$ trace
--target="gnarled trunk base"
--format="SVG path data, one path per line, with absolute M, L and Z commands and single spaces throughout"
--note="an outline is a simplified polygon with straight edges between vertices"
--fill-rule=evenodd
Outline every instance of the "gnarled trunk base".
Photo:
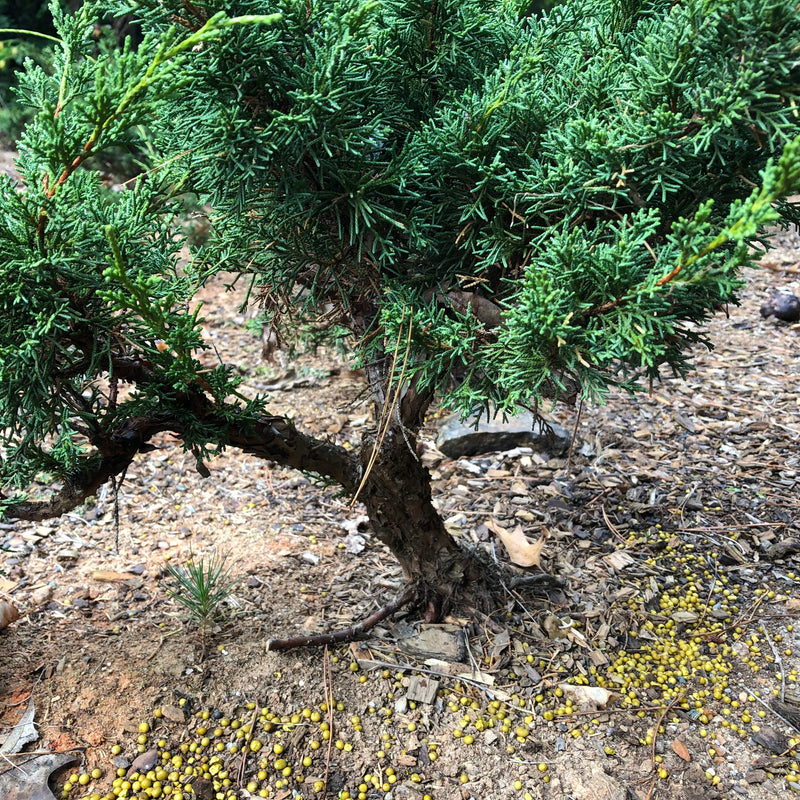
M 379 446 L 378 452 L 359 497 L 365 505 L 374 532 L 399 561 L 408 580 L 416 586 L 426 621 L 436 621 L 446 613 L 456 593 L 475 577 L 469 556 L 457 544 L 446 530 L 441 517 L 431 501 L 430 475 L 414 451 L 416 440 L 411 433 L 405 433 L 397 426 L 390 426 Z M 362 463 L 366 469 L 374 448 L 374 437 L 366 436 L 362 444 Z

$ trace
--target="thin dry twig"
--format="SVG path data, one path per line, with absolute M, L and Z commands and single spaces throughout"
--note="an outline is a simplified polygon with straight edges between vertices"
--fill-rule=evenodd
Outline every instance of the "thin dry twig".
M 579 404 L 572 436 L 570 442 L 565 471 L 566 478 L 570 475 L 571 469 L 571 463 L 574 446 L 576 439 L 579 426 L 583 409 L 583 397 L 581 397 Z
M 766 625 L 762 620 L 760 627 L 772 651 L 781 676 L 780 701 L 785 702 L 785 677 L 783 663 L 779 652 L 775 646 L 768 632 Z
M 779 713 L 771 706 L 762 700 L 754 691 L 749 689 L 745 684 L 741 684 L 741 687 L 748 692 L 749 696 L 753 698 L 791 728 L 796 730 L 798 728 L 782 715 Z
M 375 462 L 389 427 L 391 417 L 398 402 L 400 391 L 405 374 L 410 350 L 413 318 L 409 323 L 406 348 L 400 376 L 392 392 L 391 378 L 394 374 L 398 356 L 405 312 L 404 308 L 399 327 L 397 339 L 395 345 L 391 368 L 389 374 L 390 386 L 382 409 L 381 418 L 379 422 L 378 431 L 371 455 L 359 485 L 351 501 L 351 506 L 355 505 L 359 495 L 367 481 Z
M 328 715 L 329 734 L 323 792 L 323 800 L 327 797 L 330 769 L 332 747 L 334 739 L 334 725 L 332 704 L 334 700 L 332 686 L 332 671 L 328 648 L 326 644 L 324 654 L 323 674 L 324 680 L 324 685 Z
M 246 760 L 248 753 L 250 750 L 249 744 L 255 732 L 255 724 L 258 711 L 257 705 L 253 712 L 249 731 L 245 739 L 241 760 L 238 773 L 238 783 L 241 788 L 244 777 Z
M 329 633 L 300 636 L 283 639 L 270 639 L 267 643 L 267 651 L 283 651 L 305 646 L 312 646 L 316 647 L 352 641 L 369 630 L 408 603 L 417 595 L 414 586 L 409 586 L 391 602 L 379 609 L 367 618 L 344 629 Z
M 657 772 L 656 749 L 656 745 L 660 728 L 664 719 L 671 709 L 684 698 L 684 694 L 679 694 L 672 699 L 668 706 L 662 708 L 661 712 L 654 726 L 651 745 L 651 768 L 653 772 Z M 646 800 L 650 800 L 655 786 L 655 780 L 651 785 L 647 794 Z
M 618 539 L 623 543 L 626 542 L 625 538 L 620 534 L 618 530 L 611 522 L 608 516 L 604 505 L 602 505 L 601 508 L 602 515 L 609 529 L 614 535 Z

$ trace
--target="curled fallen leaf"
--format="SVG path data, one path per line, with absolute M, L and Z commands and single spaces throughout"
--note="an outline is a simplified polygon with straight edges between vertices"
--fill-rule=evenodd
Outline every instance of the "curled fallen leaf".
M 7 601 L 0 601 L 0 629 L 3 629 L 13 622 L 19 619 L 20 615 L 18 609 L 11 603 Z
M 21 752 L 24 746 L 39 739 L 39 734 L 34 723 L 35 713 L 35 708 L 34 701 L 30 699 L 27 708 L 22 717 L 16 724 L 5 740 L 0 748 L 0 757 L 9 754 L 15 754 Z M 0 793 L 0 798 L 4 796 Z
M 677 739 L 672 742 L 672 748 L 675 753 L 682 759 L 687 762 L 691 761 L 691 756 L 687 747 L 682 741 Z
M 559 685 L 565 695 L 576 701 L 579 708 L 589 710 L 602 709 L 614 704 L 619 697 L 619 694 L 601 687 L 563 683 Z
M 158 750 L 154 748 L 141 754 L 134 759 L 129 768 L 126 776 L 129 777 L 135 772 L 143 774 L 152 769 L 158 760 Z
M 491 521 L 486 523 L 487 527 L 499 537 L 508 552 L 510 560 L 515 564 L 522 567 L 529 567 L 540 566 L 542 552 L 544 547 L 545 537 L 541 537 L 534 543 L 529 542 L 520 525 L 512 530 L 503 528 Z
M 31 755 L 25 756 L 23 760 L 17 760 L 5 771 L 0 776 L 0 796 L 5 800 L 56 800 L 48 785 L 48 781 L 52 773 L 78 760 L 78 756 L 73 753 L 52 753 L 54 754 Z

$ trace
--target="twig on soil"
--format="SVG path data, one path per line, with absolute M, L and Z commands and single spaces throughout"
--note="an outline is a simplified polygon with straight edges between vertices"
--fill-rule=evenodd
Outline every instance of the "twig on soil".
M 800 266 L 800 262 L 790 266 L 787 266 L 783 264 L 767 261 L 759 261 L 759 268 L 765 268 L 773 271 L 787 274 L 792 273 L 798 273 Z
M 583 397 L 581 397 L 579 404 L 572 436 L 570 443 L 565 471 L 565 475 L 568 479 L 571 471 L 571 465 L 572 455 L 582 413 L 583 407 Z
M 767 630 L 766 625 L 762 619 L 760 627 L 772 651 L 781 676 L 780 702 L 784 702 L 785 698 L 785 675 L 781 657 L 770 636 Z
M 367 618 L 344 629 L 338 631 L 321 634 L 300 636 L 283 639 L 270 639 L 267 643 L 266 651 L 283 651 L 305 646 L 323 646 L 352 641 L 361 635 L 367 632 L 380 622 L 394 613 L 413 599 L 416 594 L 414 587 L 409 586 L 403 592 L 387 605 L 379 609 Z
M 667 706 L 663 707 L 654 727 L 651 745 L 651 760 L 653 769 L 656 770 L 656 746 L 659 730 L 664 719 L 671 709 L 679 702 L 683 700 L 684 696 L 685 695 L 681 694 L 675 696 Z
M 473 612 L 474 616 L 483 624 L 484 628 L 492 633 L 497 634 L 507 629 L 506 627 L 492 620 L 490 615 L 488 615 L 476 609 Z
M 51 755 L 74 752 L 77 751 L 84 752 L 89 748 L 86 746 L 74 746 L 76 747 L 66 748 L 59 750 L 54 750 L 44 749 L 28 751 L 22 751 L 11 753 L 3 753 L 1 756 L 7 760 L 14 757 L 26 757 L 38 755 Z M 13 766 L 16 767 L 12 762 L 8 762 Z M 36 722 L 37 727 L 40 725 Z
M 475 687 L 486 693 L 491 699 L 495 699 L 495 693 L 498 687 L 493 687 L 471 679 L 459 674 L 456 675 L 449 673 L 424 668 L 401 662 L 396 663 L 371 659 L 363 659 L 361 663 L 368 668 L 377 668 L 379 667 L 410 671 L 433 676 L 455 682 L 465 683 Z M 510 710 L 517 710 L 523 713 L 530 713 L 527 709 L 512 709 Z
M 721 530 L 742 529 L 756 527 L 785 527 L 790 523 L 782 522 L 757 522 L 759 523 L 736 524 L 725 525 L 707 526 L 692 528 L 682 528 L 681 532 L 695 532 L 702 533 L 714 530 Z
M 250 742 L 255 732 L 256 717 L 258 713 L 258 706 L 255 707 L 251 721 L 250 729 L 245 739 L 238 776 L 238 784 L 240 788 L 244 777 L 246 760 L 248 753 L 250 750 Z
M 332 747 L 334 739 L 333 714 L 332 708 L 334 699 L 332 688 L 332 672 L 327 644 L 325 646 L 323 668 L 324 687 L 328 716 L 328 730 L 329 734 L 323 792 L 323 800 L 327 797 Z
M 511 590 L 500 577 L 500 582 L 507 594 L 515 599 L 515 601 L 532 622 L 538 624 L 534 616 L 522 601 L 520 594 L 514 590 Z
M 465 647 L 470 661 L 475 672 L 478 673 L 480 672 L 480 668 L 477 663 L 471 651 L 469 644 L 469 637 L 464 636 Z
M 620 542 L 624 543 L 627 541 L 621 535 L 618 530 L 611 522 L 608 516 L 604 505 L 602 505 L 601 508 L 602 515 L 609 529 L 620 541 Z
M 654 726 L 651 745 L 651 768 L 653 772 L 657 772 L 656 749 L 656 745 L 660 728 L 663 721 L 669 711 L 679 702 L 685 697 L 682 693 L 672 699 L 668 706 L 663 708 Z M 655 779 L 649 789 L 646 800 L 650 800 L 655 786 Z
M 698 625 L 703 621 L 710 607 L 713 591 L 718 579 L 717 561 L 715 559 L 714 564 L 714 572 L 713 579 L 709 581 L 709 586 L 705 602 L 703 605 L 702 612 L 698 620 Z
M 605 708 L 601 710 L 595 709 L 580 711 L 570 711 L 569 715 L 565 715 L 561 718 L 568 722 L 570 717 L 581 716 L 591 716 L 596 717 L 600 715 L 631 714 L 631 707 L 621 707 L 619 708 Z M 665 711 L 663 704 L 654 706 L 637 706 L 635 711 L 650 712 L 660 712 Z M 667 706 L 667 711 L 670 709 Z
M 13 708 L 28 702 L 31 696 L 31 692 L 28 692 L 22 699 L 14 703 L 0 702 L 0 706 L 7 708 Z
M 114 532 L 114 552 L 119 554 L 119 535 L 120 531 L 119 514 L 119 494 L 127 472 L 127 466 L 119 476 L 111 476 L 110 482 L 113 492 L 113 510 Z
M 747 691 L 750 697 L 752 697 L 763 706 L 774 714 L 791 728 L 797 730 L 797 727 L 760 698 L 756 693 L 743 684 L 741 684 L 742 688 Z

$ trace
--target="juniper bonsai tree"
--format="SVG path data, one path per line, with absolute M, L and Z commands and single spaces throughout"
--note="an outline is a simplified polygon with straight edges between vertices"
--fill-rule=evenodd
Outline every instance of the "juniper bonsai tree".
M 141 45 L 96 56 L 91 25 L 104 9 L 92 0 L 72 16 L 52 7 L 62 47 L 51 72 L 29 64 L 20 98 L 38 110 L 19 143 L 20 184 L 5 178 L 0 189 L 0 392 L 3 510 L 8 517 L 32 520 L 65 513 L 120 476 L 160 431 L 175 434 L 196 457 L 198 473 L 222 447 L 324 476 L 364 502 L 375 533 L 401 563 L 413 597 L 430 620 L 440 616 L 460 589 L 481 576 L 446 530 L 431 501 L 430 480 L 416 453 L 417 434 L 435 397 L 463 413 L 492 409 L 509 414 L 543 400 L 601 399 L 610 388 L 635 392 L 665 372 L 685 374 L 709 316 L 736 299 L 742 268 L 769 223 L 797 221 L 799 207 L 785 198 L 800 185 L 800 18 L 793 0 L 571 0 L 546 14 L 529 14 L 525 0 L 147 0 L 110 10 L 135 12 L 147 33 Z M 301 314 L 348 333 L 354 359 L 363 367 L 378 420 L 356 452 L 301 432 L 291 420 L 270 413 L 268 398 L 245 399 L 232 365 L 202 366 L 196 288 L 220 270 L 248 279 L 276 334 L 286 335 Z M 91 164 L 97 152 L 132 142 L 143 124 L 149 132 L 150 166 L 120 193 L 106 191 Z M 176 202 L 190 190 L 213 207 L 213 239 L 178 268 L 183 239 L 175 222 Z M 49 496 L 27 496 L 24 489 L 42 472 L 59 485 Z

